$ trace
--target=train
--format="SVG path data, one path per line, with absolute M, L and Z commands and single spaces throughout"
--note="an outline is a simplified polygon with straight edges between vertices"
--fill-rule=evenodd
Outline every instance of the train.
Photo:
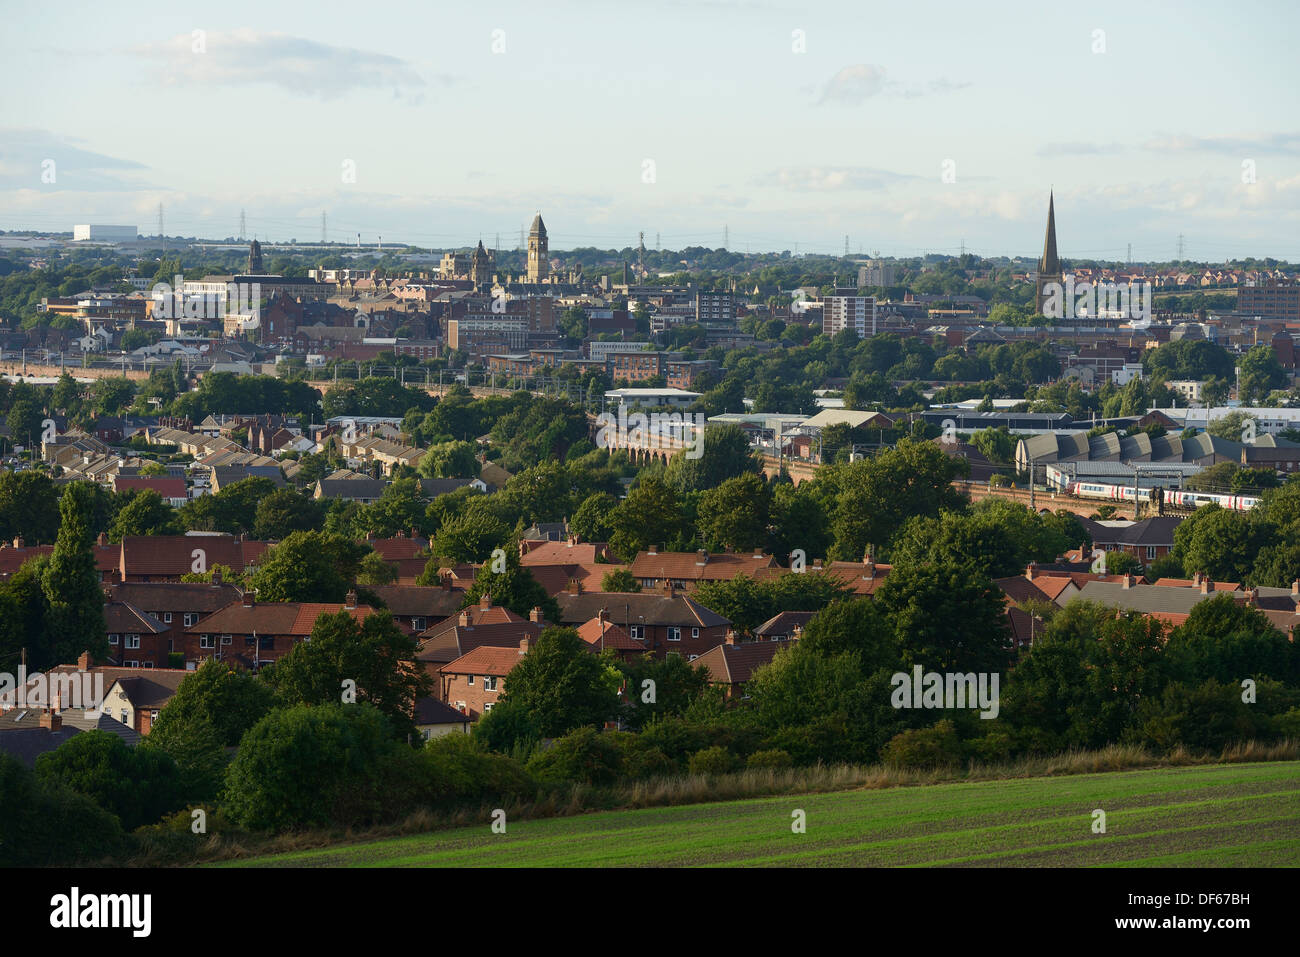
M 1161 495 L 1165 505 L 1186 508 L 1195 508 L 1214 503 L 1227 510 L 1246 511 L 1256 507 L 1260 501 L 1259 497 L 1172 489 L 1150 488 L 1135 489 L 1132 485 L 1118 485 L 1090 482 L 1068 481 L 1059 486 L 1061 491 L 1080 498 L 1122 502 L 1133 502 L 1136 496 L 1140 501 L 1150 503 L 1156 500 L 1155 495 Z

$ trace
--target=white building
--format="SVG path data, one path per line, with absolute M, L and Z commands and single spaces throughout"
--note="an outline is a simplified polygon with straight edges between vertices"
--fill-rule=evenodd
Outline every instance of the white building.
M 654 407 L 687 408 L 700 398 L 701 393 L 673 388 L 656 389 L 652 388 L 626 388 L 605 391 L 605 399 L 610 406 L 635 406 Z
M 138 230 L 136 226 L 118 225 L 84 224 L 74 225 L 73 234 L 73 241 L 123 242 L 128 241 L 135 241 L 138 237 Z
M 823 299 L 823 333 L 832 336 L 847 329 L 853 329 L 860 338 L 876 334 L 875 297 L 866 296 L 828 296 Z

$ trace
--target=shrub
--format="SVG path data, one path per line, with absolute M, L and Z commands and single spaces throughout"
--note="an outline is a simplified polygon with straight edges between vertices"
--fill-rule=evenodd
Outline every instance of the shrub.
M 117 817 L 99 806 L 90 798 L 54 782 L 42 782 L 18 760 L 6 754 L 0 754 L 0 867 L 57 866 L 96 861 L 114 854 L 123 847 L 124 835 Z
M 895 736 L 882 748 L 881 755 L 885 764 L 900 768 L 935 768 L 956 766 L 962 759 L 961 743 L 951 720 L 944 719 L 929 727 L 905 731 Z
M 736 757 L 731 751 L 724 747 L 715 745 L 697 752 L 690 757 L 688 764 L 688 770 L 693 775 L 716 775 L 728 773 L 736 769 L 738 762 Z
M 620 775 L 622 756 L 619 747 L 611 738 L 589 727 L 582 727 L 556 740 L 552 746 L 536 754 L 527 764 L 527 771 L 541 781 L 552 783 L 575 781 L 595 785 L 607 785 L 615 782 Z
M 794 763 L 791 755 L 783 749 L 769 749 L 755 752 L 748 757 L 747 767 L 751 769 L 766 768 L 778 769 L 791 767 Z

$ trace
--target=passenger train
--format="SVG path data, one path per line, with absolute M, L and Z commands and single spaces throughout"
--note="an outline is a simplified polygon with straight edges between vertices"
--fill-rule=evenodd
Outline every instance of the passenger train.
M 1060 491 L 1082 498 L 1132 502 L 1136 495 L 1142 502 L 1153 502 L 1157 494 L 1162 495 L 1165 504 L 1185 508 L 1196 508 L 1213 503 L 1225 509 L 1243 511 L 1251 509 L 1259 504 L 1259 497 L 1183 490 L 1146 488 L 1136 489 L 1130 485 L 1119 485 L 1088 482 L 1069 481 L 1059 484 Z

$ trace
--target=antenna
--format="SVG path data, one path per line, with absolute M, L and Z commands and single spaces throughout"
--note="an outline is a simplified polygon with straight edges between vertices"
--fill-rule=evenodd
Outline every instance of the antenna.
M 158 203 L 158 234 L 160 239 L 165 237 L 164 222 L 164 210 L 163 203 Z
M 1184 257 L 1184 236 L 1181 232 L 1178 236 L 1177 245 L 1177 260 L 1182 261 Z
M 327 244 L 327 220 L 326 213 L 323 209 L 321 216 L 321 241 L 322 245 Z
M 244 241 L 246 234 L 246 221 L 245 210 L 241 208 L 240 212 L 239 223 L 238 237 L 241 242 Z
M 724 235 L 723 248 L 725 249 L 729 247 L 729 226 L 724 224 Z
M 850 238 L 848 234 L 845 234 L 844 241 L 844 256 L 847 258 L 850 254 Z

